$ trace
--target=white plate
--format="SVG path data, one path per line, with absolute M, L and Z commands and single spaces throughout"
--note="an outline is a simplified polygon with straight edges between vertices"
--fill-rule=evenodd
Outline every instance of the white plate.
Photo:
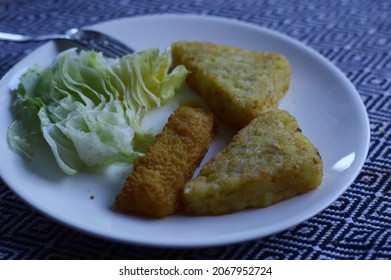
M 158 220 L 148 219 L 118 213 L 113 208 L 114 197 L 121 190 L 128 171 L 113 169 L 105 174 L 90 171 L 81 173 L 73 177 L 64 176 L 58 168 L 49 152 L 44 147 L 34 162 L 26 162 L 9 148 L 6 138 L 8 127 L 12 120 L 10 109 L 11 103 L 9 88 L 17 83 L 17 79 L 27 68 L 35 63 L 47 66 L 64 45 L 52 43 L 45 44 L 13 67 L 0 83 L 0 147 L 1 153 L 0 174 L 7 185 L 25 201 L 50 217 L 76 229 L 103 237 L 126 242 L 148 245 L 175 247 L 190 247 L 220 245 L 259 238 L 284 230 L 306 220 L 325 208 L 341 195 L 357 176 L 366 158 L 369 142 L 369 123 L 365 108 L 356 90 L 345 76 L 327 60 L 314 51 L 298 42 L 281 34 L 250 24 L 222 18 L 190 15 L 158 15 L 115 20 L 98 24 L 94 28 L 108 33 L 139 50 L 152 47 L 164 48 L 176 40 L 204 40 L 233 45 L 249 49 L 283 53 L 290 61 L 292 72 L 290 90 L 279 106 L 289 111 L 296 117 L 304 133 L 319 149 L 324 161 L 324 182 L 318 189 L 267 208 L 248 210 L 233 214 L 215 217 L 192 217 L 177 215 Z M 207 158 L 214 154 L 227 139 L 220 135 L 210 149 Z M 164 118 L 156 125 L 160 127 L 165 123 Z M 172 108 L 167 108 L 165 113 L 167 117 Z

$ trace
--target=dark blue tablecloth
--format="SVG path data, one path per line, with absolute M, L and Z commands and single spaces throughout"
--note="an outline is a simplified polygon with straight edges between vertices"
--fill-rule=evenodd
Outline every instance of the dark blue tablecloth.
M 138 15 L 165 13 L 187 13 L 215 15 L 238 19 L 279 31 L 307 44 L 325 56 L 344 72 L 358 90 L 365 104 L 370 118 L 371 140 L 368 158 L 362 170 L 354 182 L 340 198 L 318 215 L 286 231 L 258 240 L 220 247 L 197 249 L 164 249 L 127 245 L 93 237 L 68 228 L 49 219 L 32 209 L 17 197 L 0 181 L 0 259 L 391 259 L 391 97 L 391 1 L 385 0 L 277 1 L 192 0 L 188 1 L 167 0 L 163 1 L 99 0 L 88 1 L 74 0 L 10 1 L 0 1 L 0 31 L 33 34 L 42 34 L 62 31 L 72 27 L 89 25 L 107 20 Z M 37 47 L 39 43 L 20 44 L 0 41 L 0 78 L 4 75 L 13 65 Z

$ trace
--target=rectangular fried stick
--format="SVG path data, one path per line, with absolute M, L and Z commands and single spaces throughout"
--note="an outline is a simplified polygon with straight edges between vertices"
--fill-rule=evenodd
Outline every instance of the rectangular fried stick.
M 192 177 L 195 170 L 201 162 L 208 149 L 209 145 L 213 138 L 215 130 L 214 118 L 212 114 L 207 112 L 203 109 L 183 106 L 176 110 L 170 117 L 162 132 L 157 137 L 156 141 L 149 149 L 145 156 L 136 162 L 132 172 L 128 178 L 122 192 L 116 198 L 116 207 L 124 212 L 135 213 L 158 218 L 173 214 L 181 205 L 181 197 L 185 183 Z

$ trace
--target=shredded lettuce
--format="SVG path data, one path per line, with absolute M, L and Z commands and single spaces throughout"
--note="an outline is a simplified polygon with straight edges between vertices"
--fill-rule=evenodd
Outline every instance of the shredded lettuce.
M 154 142 L 154 133 L 142 129 L 142 121 L 146 111 L 163 105 L 174 96 L 175 92 L 184 82 L 188 72 L 184 66 L 178 66 L 170 71 L 171 57 L 169 48 L 162 53 L 157 49 L 150 49 L 116 59 L 107 58 L 94 51 L 79 51 L 72 49 L 60 53 L 51 66 L 45 69 L 34 66 L 21 76 L 18 88 L 13 91 L 14 96 L 13 109 L 15 119 L 9 128 L 8 137 L 11 147 L 29 159 L 33 159 L 35 155 L 33 146 L 34 137 L 43 137 L 50 147 L 59 166 L 66 174 L 73 175 L 86 166 L 108 165 L 115 162 L 132 163 L 144 154 L 147 147 Z

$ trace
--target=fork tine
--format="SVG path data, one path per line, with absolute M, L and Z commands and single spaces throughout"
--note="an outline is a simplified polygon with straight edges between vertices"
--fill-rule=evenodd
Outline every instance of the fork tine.
M 80 43 L 89 49 L 93 49 L 99 52 L 102 52 L 105 56 L 112 57 L 121 57 L 128 54 L 134 53 L 134 50 L 124 44 L 113 38 L 104 34 L 101 34 L 94 31 L 87 30 L 83 30 L 83 36 L 78 36 L 71 38 Z
M 101 52 L 107 57 L 115 58 L 124 56 L 125 55 L 130 53 L 121 49 L 113 48 L 113 47 L 101 42 L 100 43 L 96 43 L 96 42 L 86 44 L 80 42 L 83 46 L 90 50 L 94 50 L 98 52 Z
M 93 49 L 99 52 L 102 52 L 105 56 L 114 57 L 121 57 L 125 55 L 135 52 L 124 45 L 119 45 L 118 43 L 114 43 L 107 40 L 103 40 L 101 41 L 92 41 L 92 42 L 88 44 L 88 47 Z
M 105 41 L 93 42 L 95 41 L 89 42 L 88 43 L 78 40 L 76 41 L 83 46 L 88 49 L 97 51 L 98 52 L 102 52 L 105 56 L 113 58 L 121 57 L 128 54 L 133 53 L 134 51 L 127 48 L 118 47 L 117 45 L 111 44 Z
M 102 49 L 106 50 L 107 52 L 110 51 L 114 54 L 119 55 L 117 56 L 122 56 L 133 53 L 134 51 L 130 49 L 125 45 L 120 44 L 111 42 L 110 40 L 106 40 L 102 42 Z

